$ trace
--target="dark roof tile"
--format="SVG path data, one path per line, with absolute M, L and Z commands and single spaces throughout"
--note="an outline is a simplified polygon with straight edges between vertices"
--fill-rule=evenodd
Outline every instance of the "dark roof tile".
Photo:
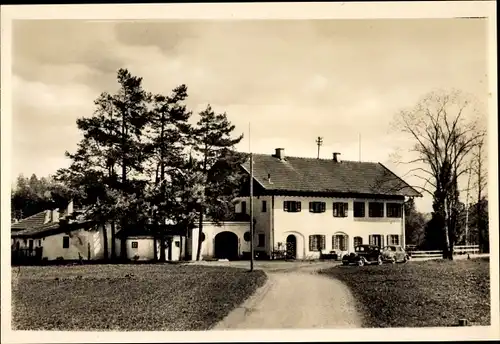
M 11 228 L 13 231 L 17 231 L 22 230 L 29 228 L 38 227 L 44 225 L 45 223 L 46 214 L 47 210 L 43 211 L 28 217 L 20 220 L 19 222 L 11 224 Z
M 399 196 L 412 196 L 419 197 L 422 195 L 380 163 L 345 161 L 336 162 L 331 159 L 320 159 L 297 157 L 286 157 L 283 161 L 273 155 L 253 154 L 254 179 L 267 190 L 280 191 L 316 192 L 329 193 L 346 193 Z M 243 166 L 246 171 L 250 171 L 249 159 Z

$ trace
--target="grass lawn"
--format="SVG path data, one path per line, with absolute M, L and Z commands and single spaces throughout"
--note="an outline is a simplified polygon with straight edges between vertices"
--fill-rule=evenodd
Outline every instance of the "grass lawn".
M 249 272 L 245 270 L 226 267 L 217 267 L 162 264 L 149 265 L 98 265 L 76 266 L 52 266 L 12 268 L 12 325 L 14 330 L 126 330 L 136 331 L 189 330 L 206 330 L 217 323 L 265 282 L 267 276 L 261 271 Z
M 468 319 L 472 325 L 490 325 L 490 288 L 489 259 L 479 258 L 480 259 L 450 261 L 442 260 L 419 262 L 414 261 L 404 264 L 359 267 L 355 266 L 345 267 L 340 266 L 322 271 L 321 272 L 344 282 L 349 288 L 358 302 L 361 313 L 365 315 L 365 327 L 418 327 L 451 326 L 457 325 L 460 318 Z

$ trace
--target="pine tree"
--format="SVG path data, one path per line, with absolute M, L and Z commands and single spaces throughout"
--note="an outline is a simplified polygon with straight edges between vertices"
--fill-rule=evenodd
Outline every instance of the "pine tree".
M 197 245 L 196 261 L 200 259 L 202 237 L 204 216 L 210 213 L 213 215 L 219 212 L 215 209 L 220 209 L 227 204 L 228 200 L 223 198 L 225 191 L 232 190 L 228 195 L 230 198 L 234 188 L 229 187 L 225 187 L 227 181 L 231 182 L 236 179 L 234 175 L 238 173 L 242 157 L 234 151 L 234 146 L 242 140 L 243 135 L 234 138 L 231 136 L 235 128 L 228 120 L 226 113 L 216 114 L 209 104 L 206 109 L 199 113 L 200 118 L 193 131 L 193 146 L 194 150 L 197 154 L 197 160 L 194 165 L 195 170 L 199 172 L 201 182 L 203 187 L 203 191 L 198 202 L 198 221 L 199 239 Z
M 77 126 L 83 134 L 83 138 L 74 154 L 66 154 L 72 161 L 71 168 L 59 171 L 59 177 L 80 192 L 82 202 L 89 206 L 89 215 L 102 222 L 112 219 L 112 244 L 114 247 L 114 219 L 118 218 L 123 235 L 130 224 L 136 222 L 143 216 L 138 210 L 137 204 L 141 203 L 144 182 L 140 177 L 144 170 L 144 163 L 148 156 L 145 142 L 144 131 L 149 120 L 149 105 L 150 95 L 142 88 L 142 78 L 133 76 L 125 69 L 119 69 L 117 75 L 119 90 L 114 94 L 102 93 L 95 102 L 96 110 L 92 117 L 77 119 Z M 121 253 L 122 258 L 126 257 L 125 235 L 122 236 Z M 112 248 L 112 255 L 116 250 Z
M 154 224 L 165 224 L 166 220 L 173 217 L 172 212 L 172 208 L 167 200 L 168 186 L 168 181 L 172 172 L 182 167 L 184 158 L 187 139 L 190 130 L 190 126 L 187 122 L 191 114 L 183 103 L 187 97 L 187 87 L 184 85 L 180 85 L 171 92 L 170 96 L 156 95 L 154 98 L 154 105 L 149 120 L 149 127 L 148 136 L 150 140 L 149 146 L 147 150 L 150 154 L 150 164 L 153 168 L 154 172 L 154 187 L 150 193 L 150 203 L 152 206 L 152 216 Z M 153 233 L 159 236 L 160 244 L 160 260 L 165 261 L 165 232 Z M 154 244 L 156 260 L 156 239 Z

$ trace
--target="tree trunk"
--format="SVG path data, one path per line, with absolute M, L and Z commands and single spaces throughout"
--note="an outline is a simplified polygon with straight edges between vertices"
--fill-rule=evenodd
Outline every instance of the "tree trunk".
M 182 259 L 183 249 L 183 237 L 181 234 L 180 239 L 180 244 L 179 257 L 179 261 L 183 260 Z
M 114 260 L 116 259 L 116 231 L 115 222 L 114 219 L 111 223 L 111 259 Z
M 160 260 L 161 262 L 165 262 L 166 260 L 165 249 L 166 251 L 166 239 L 164 235 L 163 231 L 161 231 L 160 238 Z
M 125 231 L 125 227 L 126 227 L 125 223 L 125 219 L 124 217 L 121 221 L 120 230 L 121 234 L 120 241 L 120 259 L 123 261 L 127 260 L 127 256 L 126 241 L 127 237 Z
M 157 242 L 158 244 L 156 233 L 154 233 L 153 240 L 153 245 L 154 259 L 152 260 L 157 261 L 158 261 L 158 253 Z
M 122 192 L 125 194 L 127 190 L 126 183 L 127 183 L 126 162 L 126 141 L 125 137 L 126 133 L 126 109 L 122 115 L 122 126 L 121 130 L 122 134 L 121 140 L 122 148 L 122 174 L 121 178 L 122 184 Z M 126 235 L 125 231 L 126 225 L 126 220 L 123 215 L 120 223 L 121 239 L 120 252 L 120 256 L 122 260 L 126 260 L 127 256 L 126 249 Z
M 444 222 L 443 220 L 444 228 L 444 239 L 443 258 L 446 259 L 450 259 L 450 250 L 449 221 L 449 217 L 450 215 L 448 209 L 448 203 L 446 199 L 444 201 Z
M 197 247 L 196 260 L 198 261 L 200 260 L 201 250 L 202 241 L 201 239 L 203 231 L 203 219 L 204 209 L 202 205 L 200 208 L 199 220 L 198 229 L 198 240 Z
M 103 235 L 103 244 L 104 256 L 104 260 L 107 261 L 109 260 L 109 256 L 108 241 L 107 231 L 105 221 L 102 225 Z

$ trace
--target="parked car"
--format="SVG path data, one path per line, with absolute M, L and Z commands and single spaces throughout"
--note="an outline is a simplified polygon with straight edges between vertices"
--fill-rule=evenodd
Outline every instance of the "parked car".
M 398 245 L 390 245 L 385 247 L 381 250 L 382 254 L 383 261 L 392 263 L 403 262 L 403 263 L 407 262 L 410 258 L 409 254 L 400 246 Z
M 381 252 L 379 247 L 374 245 L 357 245 L 354 251 L 349 254 L 344 255 L 342 259 L 342 264 L 345 265 L 355 264 L 359 266 L 362 266 L 366 264 L 376 264 L 380 265 L 383 264 L 383 260 Z

